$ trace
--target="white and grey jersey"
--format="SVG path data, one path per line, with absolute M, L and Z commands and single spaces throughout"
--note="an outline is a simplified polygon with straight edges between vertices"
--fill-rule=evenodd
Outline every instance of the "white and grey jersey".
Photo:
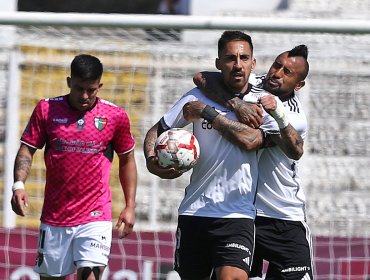
M 258 172 L 258 160 L 256 151 L 246 151 L 231 143 L 225 139 L 205 119 L 199 119 L 193 122 L 193 132 L 200 144 L 200 157 L 198 162 L 192 171 L 190 182 L 186 188 L 184 198 L 181 203 L 179 209 L 179 215 L 203 216 L 207 217 L 224 218 L 254 218 L 256 213 L 254 202 L 255 200 Z M 184 119 L 182 109 L 187 102 L 199 100 L 215 108 L 217 112 L 232 120 L 238 120 L 233 112 L 212 101 L 204 96 L 199 89 L 194 88 L 183 96 L 161 119 L 162 125 L 167 128 L 184 127 L 189 123 Z M 266 120 L 260 129 L 269 130 L 276 130 L 276 121 L 266 113 Z M 252 90 L 249 94 L 253 95 Z
M 259 161 L 259 170 L 257 194 L 256 202 L 257 214 L 259 216 L 296 221 L 305 221 L 305 197 L 301 182 L 301 178 L 299 172 L 299 161 L 288 158 L 278 146 L 263 149 Z M 307 129 L 307 120 L 301 104 L 296 95 L 293 93 L 291 97 L 283 102 L 285 109 L 291 125 L 296 129 L 303 139 L 306 137 Z

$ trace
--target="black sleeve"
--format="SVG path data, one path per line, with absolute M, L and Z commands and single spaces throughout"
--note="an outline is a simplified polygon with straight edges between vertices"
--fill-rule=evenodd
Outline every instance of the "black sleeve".
M 161 135 L 163 132 L 169 130 L 170 128 L 165 122 L 163 117 L 162 117 L 159 122 L 158 125 L 157 133 L 157 137 Z

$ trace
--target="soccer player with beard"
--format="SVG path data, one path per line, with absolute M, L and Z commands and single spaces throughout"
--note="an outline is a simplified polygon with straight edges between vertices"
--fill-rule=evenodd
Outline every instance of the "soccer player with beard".
M 162 178 L 169 179 L 179 177 L 182 173 L 173 168 L 160 168 L 154 149 L 155 140 L 162 132 L 171 128 L 180 127 L 193 123 L 193 132 L 200 144 L 200 158 L 193 169 L 189 185 L 185 188 L 185 195 L 180 205 L 177 232 L 177 242 L 175 256 L 175 268 L 183 280 L 208 280 L 213 270 L 219 280 L 229 279 L 246 280 L 250 272 L 254 247 L 254 220 L 256 212 L 254 203 L 258 176 L 258 157 L 255 149 L 263 145 L 263 136 L 266 131 L 277 131 L 278 127 L 274 119 L 265 112 L 254 113 L 257 121 L 264 120 L 260 128 L 253 128 L 238 122 L 234 111 L 207 98 L 198 88 L 194 88 L 181 97 L 174 105 L 147 133 L 144 143 L 144 153 L 146 157 L 147 167 L 150 172 Z M 277 100 L 262 89 L 252 86 L 248 81 L 250 73 L 255 65 L 251 37 L 239 31 L 225 31 L 218 42 L 218 57 L 215 62 L 216 68 L 222 72 L 222 82 L 229 90 L 228 98 L 244 98 L 255 103 L 266 94 L 268 102 L 266 106 L 273 111 L 277 108 Z
M 311 234 L 306 222 L 305 207 L 305 197 L 299 173 L 299 160 L 303 153 L 303 141 L 307 133 L 307 120 L 301 104 L 295 93 L 305 85 L 305 79 L 308 74 L 309 66 L 307 61 L 308 51 L 306 45 L 299 45 L 289 51 L 283 52 L 277 57 L 266 75 L 257 77 L 255 83 L 260 87 L 278 97 L 283 103 L 286 117 L 284 121 L 279 121 L 279 133 L 267 135 L 267 139 L 271 146 L 262 150 L 259 161 L 259 170 L 257 194 L 256 200 L 257 216 L 255 220 L 256 232 L 256 243 L 251 276 L 262 276 L 262 270 L 263 260 L 267 260 L 269 264 L 265 279 L 302 279 L 306 280 L 313 279 L 312 248 Z M 235 110 L 240 121 L 244 123 L 250 123 L 248 112 L 259 109 L 251 109 L 252 105 L 235 98 L 231 100 L 225 98 L 226 94 L 219 78 L 212 73 L 198 73 L 194 78 L 196 84 L 207 92 L 207 96 L 211 96 L 221 104 L 225 104 Z M 255 123 L 249 124 L 254 127 Z

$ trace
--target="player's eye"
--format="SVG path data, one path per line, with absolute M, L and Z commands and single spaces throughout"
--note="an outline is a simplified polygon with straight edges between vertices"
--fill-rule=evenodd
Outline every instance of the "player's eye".
M 88 94 L 92 94 L 98 89 L 92 88 L 90 88 L 86 90 Z
M 237 60 L 236 59 L 236 57 L 231 55 L 229 56 L 225 56 L 225 61 L 229 62 Z
M 249 55 L 242 55 L 241 54 L 240 59 L 244 61 L 248 61 L 249 59 Z
M 294 73 L 290 70 L 286 68 L 284 68 L 284 74 L 288 76 L 292 76 L 293 74 Z
M 281 64 L 280 64 L 275 61 L 272 65 L 271 67 L 275 69 L 277 69 L 281 67 Z

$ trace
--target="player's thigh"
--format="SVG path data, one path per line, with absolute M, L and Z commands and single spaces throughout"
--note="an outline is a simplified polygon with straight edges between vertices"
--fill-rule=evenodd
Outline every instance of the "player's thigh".
M 56 279 L 63 279 L 63 276 L 71 274 L 75 271 L 75 266 L 73 260 L 73 255 L 72 246 L 75 229 L 74 227 L 57 227 L 48 225 L 42 223 L 40 226 L 38 243 L 37 256 L 36 262 L 33 270 L 41 275 L 42 279 L 48 279 L 48 277 L 62 277 L 60 278 L 53 278 Z
M 40 280 L 65 280 L 66 278 L 65 276 L 61 277 L 48 277 L 40 276 Z
M 112 238 L 112 222 L 108 221 L 99 221 L 95 222 L 91 222 L 80 226 L 79 227 L 74 240 L 73 251 L 73 257 L 77 267 L 79 269 L 82 267 L 97 267 L 95 266 L 104 267 L 107 265 L 111 246 Z
M 217 267 L 215 270 L 216 279 L 219 280 L 249 280 L 247 272 L 243 269 L 233 266 L 223 266 L 221 267 Z
M 213 262 L 218 279 L 229 279 L 223 275 L 235 276 L 231 279 L 248 279 L 247 276 L 251 272 L 252 257 L 254 249 L 254 223 L 252 219 L 240 218 L 230 218 L 226 219 L 221 219 L 216 223 L 214 229 L 210 232 L 214 243 L 213 250 Z
M 182 280 L 197 280 L 208 279 L 212 271 L 212 266 L 211 259 L 212 259 L 208 233 L 207 229 L 210 219 L 205 217 L 186 216 L 180 215 L 178 219 L 178 225 L 176 233 L 175 267 L 175 269 L 179 274 Z
M 87 266 L 78 268 L 77 273 L 77 280 L 96 280 L 101 279 L 105 268 L 105 266 L 101 266 L 92 264 L 91 266 Z

